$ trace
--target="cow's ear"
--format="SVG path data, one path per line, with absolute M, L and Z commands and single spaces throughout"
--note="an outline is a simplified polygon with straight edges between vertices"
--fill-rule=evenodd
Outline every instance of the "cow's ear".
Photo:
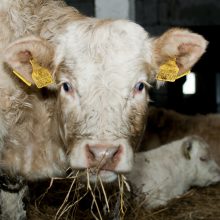
M 191 69 L 192 67 L 199 59 L 205 51 L 208 43 L 201 35 L 193 33 L 185 29 L 174 28 L 169 30 L 159 37 L 154 39 L 154 46 L 153 44 L 154 51 L 154 55 L 156 63 L 158 67 L 171 59 L 176 59 L 177 66 L 179 67 L 179 73 L 180 75 L 185 72 Z
M 33 69 L 33 65 L 32 67 L 31 61 L 34 61 L 37 65 L 46 69 L 50 72 L 52 72 L 52 63 L 54 55 L 54 51 L 51 45 L 46 41 L 40 38 L 33 36 L 29 36 L 31 37 L 22 38 L 14 42 L 6 48 L 4 55 L 4 62 L 5 62 L 11 67 L 13 71 L 18 73 L 22 77 L 19 77 L 32 83 L 34 83 L 34 82 L 31 76 Z
M 192 150 L 193 145 L 192 147 L 192 142 L 190 140 L 186 140 L 188 141 L 183 142 L 182 147 L 183 156 L 188 160 L 192 159 L 191 158 Z

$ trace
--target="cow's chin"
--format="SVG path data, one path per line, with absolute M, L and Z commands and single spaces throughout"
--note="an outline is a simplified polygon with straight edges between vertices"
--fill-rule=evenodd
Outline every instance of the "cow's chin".
M 112 182 L 116 180 L 118 175 L 115 172 L 106 170 L 100 170 L 98 174 L 99 175 L 90 173 L 89 178 L 90 178 L 90 182 L 94 182 L 93 183 L 101 180 L 98 179 L 101 179 L 102 182 L 108 183 Z

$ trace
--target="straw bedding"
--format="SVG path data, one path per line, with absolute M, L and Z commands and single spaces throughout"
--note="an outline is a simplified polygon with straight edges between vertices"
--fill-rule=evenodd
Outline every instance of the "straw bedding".
M 130 220 L 199 220 L 203 219 L 208 220 L 215 220 L 220 219 L 220 184 L 219 184 L 205 188 L 193 188 L 189 191 L 180 197 L 176 198 L 169 202 L 167 206 L 158 208 L 153 210 L 147 210 L 139 200 L 139 202 L 135 199 L 135 195 L 127 185 L 126 179 L 124 183 L 121 175 L 118 183 L 117 181 L 113 184 L 105 185 L 101 186 L 101 184 L 92 185 L 87 182 L 83 184 L 76 179 L 71 178 L 49 181 L 34 183 L 30 183 L 30 198 L 28 210 L 29 219 L 38 220 L 65 219 L 88 220 L 92 219 L 121 220 L 121 219 Z

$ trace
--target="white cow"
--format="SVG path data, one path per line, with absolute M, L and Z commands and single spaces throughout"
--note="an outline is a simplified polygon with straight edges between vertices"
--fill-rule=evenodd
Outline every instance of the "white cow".
M 144 194 L 146 207 L 150 208 L 154 208 L 161 205 L 165 205 L 169 200 L 178 196 L 184 193 L 192 186 L 206 186 L 220 181 L 220 168 L 213 159 L 210 157 L 208 145 L 200 138 L 196 136 L 189 136 L 182 139 L 175 141 L 156 149 L 149 151 L 135 154 L 135 161 L 133 169 L 127 176 L 137 191 L 139 195 Z
M 29 179 L 36 179 L 59 175 L 63 175 L 66 168 L 83 169 L 99 165 L 100 170 L 99 175 L 106 182 L 110 182 L 116 179 L 117 173 L 130 171 L 132 167 L 133 155 L 133 150 L 138 144 L 143 131 L 149 98 L 147 85 L 154 80 L 160 65 L 172 58 L 176 59 L 180 74 L 191 68 L 205 51 L 207 44 L 206 40 L 201 36 L 184 29 L 171 29 L 158 38 L 150 38 L 145 30 L 135 23 L 124 20 L 101 20 L 84 16 L 71 7 L 67 7 L 62 1 L 48 0 L 4 0 L 0 6 L 0 22 L 2 29 L 0 36 L 0 99 L 1 143 L 1 164 L 13 174 L 18 173 Z M 40 65 L 45 75 L 45 68 L 51 73 L 54 83 L 42 89 L 37 89 L 31 73 Z M 28 87 L 14 73 L 16 72 L 33 86 Z M 91 180 L 95 179 L 95 175 L 91 175 Z
M 204 114 L 188 115 L 182 114 L 169 109 L 159 108 L 151 106 L 149 107 L 147 123 L 146 132 L 143 139 L 140 150 L 143 151 L 150 150 L 175 140 L 180 139 L 186 136 L 191 135 L 196 135 L 201 137 L 209 144 L 211 153 L 216 161 L 220 166 L 220 150 L 219 146 L 220 138 L 219 132 L 220 128 L 220 114 L 210 114 L 202 115 Z
M 0 123 L 0 166 L 9 175 L 14 176 L 18 174 L 27 179 L 32 180 L 64 175 L 67 168 L 83 170 L 87 168 L 99 166 L 98 174 L 104 182 L 114 181 L 117 177 L 117 173 L 130 172 L 133 162 L 133 150 L 138 144 L 142 135 L 149 100 L 148 87 L 149 83 L 155 80 L 159 67 L 170 59 L 176 59 L 180 74 L 191 68 L 206 50 L 207 42 L 203 37 L 184 29 L 171 29 L 158 38 L 150 38 L 147 32 L 137 24 L 124 20 L 101 20 L 81 15 L 76 9 L 66 6 L 64 2 L 59 0 L 2 0 L 0 6 Z M 97 174 L 91 173 L 90 181 L 95 181 Z M 35 86 L 40 84 L 45 88 L 39 89 Z M 51 86 L 44 82 L 54 81 Z

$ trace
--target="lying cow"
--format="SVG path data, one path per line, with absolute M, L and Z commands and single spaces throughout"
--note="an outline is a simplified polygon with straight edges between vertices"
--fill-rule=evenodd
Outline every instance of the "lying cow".
M 66 6 L 63 1 L 49 0 L 2 0 L 0 7 L 0 23 L 1 27 L 0 40 L 0 123 L 0 144 L 1 167 L 9 176 L 20 175 L 26 179 L 33 180 L 64 175 L 67 168 L 82 170 L 99 165 L 98 175 L 105 182 L 115 181 L 118 173 L 130 172 L 133 162 L 133 151 L 138 145 L 144 129 L 145 119 L 147 115 L 147 105 L 149 100 L 148 89 L 149 83 L 154 81 L 160 65 L 171 59 L 175 59 L 179 70 L 178 74 L 182 74 L 193 66 L 205 51 L 207 44 L 206 40 L 201 36 L 184 29 L 171 29 L 158 38 L 150 38 L 145 30 L 133 22 L 122 20 L 101 20 L 81 15 L 76 9 Z M 95 181 L 97 174 L 91 173 L 90 181 Z
M 146 134 L 144 135 L 144 139 L 140 150 L 144 151 L 155 148 L 175 140 L 180 139 L 186 136 L 190 135 L 194 135 L 201 136 L 210 146 L 210 152 L 217 163 L 220 165 L 220 151 L 219 149 L 220 137 L 219 133 L 220 129 L 220 114 L 213 114 L 201 115 L 201 114 L 190 116 L 192 115 L 187 115 L 181 114 L 172 110 L 164 109 L 162 108 L 150 107 L 147 121 L 148 121 L 147 125 Z
M 145 195 L 145 203 L 148 208 L 154 208 L 161 205 L 165 205 L 169 200 L 178 196 L 184 193 L 192 186 L 207 186 L 220 181 L 220 168 L 210 156 L 208 144 L 200 138 L 196 136 L 189 136 L 182 139 L 164 145 L 159 148 L 145 152 L 136 153 L 134 166 L 132 171 L 128 174 L 128 178 L 141 196 Z

